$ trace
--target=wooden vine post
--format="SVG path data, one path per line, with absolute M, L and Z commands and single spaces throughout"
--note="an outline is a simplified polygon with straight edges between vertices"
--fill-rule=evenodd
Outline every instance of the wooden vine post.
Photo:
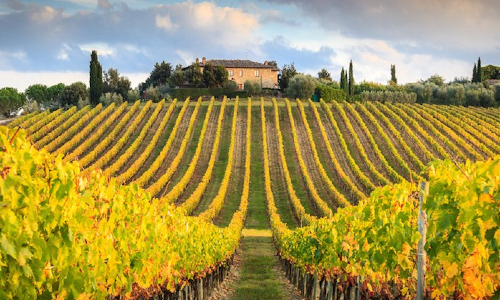
M 423 205 L 424 199 L 427 195 L 429 191 L 429 183 L 424 181 L 420 183 L 419 204 L 418 228 L 421 238 L 418 244 L 417 257 L 417 296 L 416 300 L 423 300 L 425 295 L 425 282 L 426 260 L 426 253 L 424 247 L 426 242 L 427 222 L 427 216 L 424 210 L 422 209 Z

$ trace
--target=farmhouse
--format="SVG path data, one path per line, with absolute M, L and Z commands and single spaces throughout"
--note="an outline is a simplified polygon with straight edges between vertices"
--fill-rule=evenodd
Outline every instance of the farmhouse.
M 488 85 L 491 86 L 498 84 L 500 84 L 500 79 L 487 79 Z
M 262 88 L 274 89 L 278 89 L 278 75 L 279 69 L 275 66 L 269 65 L 267 61 L 263 63 L 256 62 L 248 60 L 231 60 L 217 59 L 207 60 L 203 56 L 201 63 L 197 57 L 196 62 L 199 65 L 202 72 L 204 67 L 204 66 L 208 64 L 215 66 L 224 66 L 228 72 L 228 79 L 235 82 L 238 86 L 239 89 L 243 89 L 245 81 L 249 80 L 252 81 L 256 81 L 261 84 Z

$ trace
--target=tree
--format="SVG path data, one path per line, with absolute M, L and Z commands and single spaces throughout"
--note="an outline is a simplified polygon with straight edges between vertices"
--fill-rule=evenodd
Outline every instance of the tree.
M 283 92 L 288 88 L 289 82 L 293 77 L 297 75 L 297 70 L 296 70 L 293 62 L 289 65 L 284 65 L 281 71 L 281 74 L 279 78 L 279 82 L 280 90 Z
M 205 65 L 203 71 L 203 81 L 206 87 L 212 88 L 217 86 L 216 69 L 216 67 L 209 63 Z
M 62 83 L 61 83 L 48 87 L 47 91 L 50 99 L 53 103 L 57 103 L 57 105 L 61 106 L 61 97 L 66 87 L 66 85 Z
M 172 67 L 170 63 L 165 63 L 167 62 L 163 61 L 159 64 L 159 62 L 155 63 L 154 68 L 151 72 L 149 77 L 147 78 L 145 82 L 140 84 L 140 89 L 142 92 L 144 91 L 151 86 L 156 87 L 167 84 L 168 81 L 171 76 L 172 71 Z
M 324 68 L 319 72 L 318 73 L 318 79 L 322 79 L 327 81 L 332 82 L 331 74 Z
M 270 60 L 272 61 L 268 61 L 268 65 L 271 66 L 278 67 L 278 65 L 276 61 L 274 60 Z
M 355 91 L 355 83 L 353 75 L 353 67 L 352 60 L 351 60 L 349 65 L 349 69 L 348 94 L 349 96 L 353 96 Z
M 345 73 L 344 68 L 342 67 L 340 75 L 340 89 L 345 90 L 346 90 Z
M 184 84 L 186 79 L 185 76 L 184 71 L 183 73 L 182 69 L 179 69 L 175 68 L 177 69 L 172 73 L 170 80 L 171 83 L 173 87 L 175 87 L 180 86 Z
M 159 87 L 155 87 L 151 86 L 145 90 L 146 98 L 147 99 L 151 100 L 156 103 L 157 102 L 159 102 L 161 98 L 161 94 L 159 90 Z
M 472 78 L 472 83 L 474 83 L 478 82 L 477 79 L 477 66 L 475 62 L 474 64 Z
M 61 96 L 61 104 L 71 106 L 76 105 L 80 102 L 84 102 L 88 101 L 89 97 L 89 93 L 88 93 L 86 85 L 82 82 L 76 82 L 66 87 L 64 91 Z
M 444 85 L 445 81 L 443 77 L 437 74 L 435 74 L 431 76 L 426 80 L 422 83 L 432 83 L 438 86 L 440 86 Z
M 493 87 L 494 95 L 497 107 L 498 106 L 500 105 L 500 84 L 495 84 Z
M 259 81 L 255 80 L 254 81 L 246 80 L 244 83 L 244 90 L 247 91 L 250 96 L 253 96 L 257 94 L 261 93 L 262 89 Z
M 482 75 L 481 60 L 479 56 L 477 66 L 477 82 L 482 82 Z
M 481 65 L 481 60 L 479 56 L 477 64 L 478 65 L 474 64 L 472 80 L 472 83 L 478 83 L 482 82 L 483 76 L 483 71 Z
M 193 63 L 188 69 L 186 72 L 186 77 L 190 83 L 196 87 L 198 87 L 203 83 L 204 79 L 204 77 L 199 64 L 197 63 Z
M 482 78 L 483 80 L 494 79 L 500 79 L 500 66 L 486 65 L 488 66 L 482 67 L 481 73 L 482 71 Z
M 207 64 L 206 64 L 203 70 L 203 81 L 207 87 L 213 88 L 216 87 L 222 87 L 228 79 L 228 73 L 224 66 L 215 66 L 209 63 Z
M 42 84 L 35 84 L 30 86 L 25 90 L 25 94 L 29 100 L 33 101 L 33 100 L 38 102 L 39 103 L 46 103 L 50 101 L 50 97 L 47 86 Z
M 18 92 L 17 89 L 10 87 L 7 87 L 0 89 L 0 115 L 7 117 L 11 116 L 11 114 L 24 105 L 26 99 L 24 94 Z
M 391 65 L 391 82 L 395 82 L 393 83 L 397 85 L 396 70 L 395 65 Z
M 111 94 L 115 93 L 121 95 L 123 99 L 127 99 L 128 92 L 131 88 L 131 83 L 128 78 L 124 76 L 120 76 L 117 69 L 110 68 L 107 72 L 104 72 L 104 82 L 103 93 L 111 93 Z
M 286 91 L 287 95 L 292 98 L 297 98 L 305 100 L 305 99 L 309 99 L 314 95 L 315 89 L 318 84 L 317 80 L 313 77 L 311 75 L 297 74 L 290 80 L 289 85 Z
M 128 91 L 127 95 L 127 99 L 130 101 L 135 101 L 140 99 L 141 97 L 140 93 L 138 89 L 139 88 L 137 88 L 132 90 L 132 89 Z
M 90 102 L 92 105 L 96 105 L 99 103 L 99 99 L 103 91 L 102 67 L 98 60 L 97 53 L 94 49 L 91 54 L 90 69 Z
M 228 79 L 228 73 L 225 67 L 220 65 L 216 67 L 215 72 L 215 76 L 217 84 L 218 87 L 222 87 Z
M 115 103 L 117 106 L 122 104 L 124 99 L 123 99 L 122 95 L 115 93 L 107 92 L 103 94 L 102 94 L 100 98 L 100 102 L 104 105 L 108 105 L 112 103 Z

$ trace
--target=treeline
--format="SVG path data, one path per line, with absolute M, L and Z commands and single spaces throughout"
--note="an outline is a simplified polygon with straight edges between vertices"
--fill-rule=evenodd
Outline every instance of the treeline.
M 0 89 L 0 116 L 7 117 L 21 113 L 28 113 L 33 111 L 73 106 L 83 107 L 89 104 L 96 105 L 100 103 L 107 105 L 111 103 L 120 104 L 125 101 L 134 101 L 138 99 L 150 99 L 157 103 L 162 99 L 185 98 L 189 96 L 195 98 L 202 95 L 240 97 L 268 95 L 273 96 L 285 96 L 291 98 L 323 100 L 327 102 L 336 101 L 346 101 L 351 102 L 368 101 L 441 104 L 490 107 L 500 105 L 500 84 L 494 80 L 500 80 L 500 67 L 489 65 L 482 68 L 480 58 L 474 64 L 471 81 L 467 78 L 457 78 L 448 84 L 440 75 L 434 75 L 425 80 L 398 86 L 395 65 L 390 65 L 390 79 L 387 84 L 383 84 L 364 81 L 357 83 L 354 78 L 354 69 L 352 60 L 346 69 L 342 68 L 339 81 L 335 81 L 326 69 L 322 69 L 316 77 L 299 73 L 293 63 L 283 65 L 278 76 L 279 90 L 263 89 L 259 81 L 246 80 L 241 91 L 234 81 L 229 80 L 228 71 L 222 66 L 215 66 L 208 63 L 203 65 L 203 71 L 198 61 L 186 67 L 179 64 L 174 68 L 167 62 L 156 63 L 148 78 L 136 88 L 132 90 L 130 79 L 120 75 L 117 69 L 110 68 L 106 71 L 102 71 L 102 67 L 98 60 L 97 54 L 94 50 L 91 55 L 89 88 L 83 81 L 67 85 L 61 83 L 49 87 L 42 84 L 34 84 L 22 92 L 10 87 Z M 277 62 L 273 60 L 268 63 L 277 67 Z
M 500 79 L 500 67 L 489 65 L 481 68 L 481 62 L 479 57 L 478 63 L 474 64 L 472 80 L 465 78 L 456 78 L 452 82 L 446 83 L 443 77 L 436 75 L 432 75 L 428 79 L 403 85 L 397 85 L 396 69 L 395 65 L 390 65 L 390 79 L 386 85 L 378 83 L 363 81 L 357 84 L 354 79 L 353 62 L 350 62 L 348 71 L 342 68 L 338 82 L 333 80 L 331 75 L 326 69 L 322 69 L 316 77 L 297 72 L 293 63 L 289 65 L 284 65 L 280 77 L 280 90 L 286 97 L 305 99 L 313 98 L 318 100 L 321 98 L 327 102 L 336 101 L 346 101 L 350 102 L 367 101 L 410 103 L 421 103 L 489 107 L 500 106 L 500 84 L 494 81 Z
M 52 86 L 48 86 L 41 84 L 34 84 L 30 86 L 23 92 L 11 87 L 7 87 L 0 89 L 0 116 L 7 117 L 17 113 L 27 113 L 40 110 L 53 109 L 74 106 L 83 107 L 90 104 L 90 90 L 84 82 L 76 82 L 69 85 L 61 83 Z M 104 72 L 104 78 L 103 87 L 96 103 L 109 104 L 113 102 L 120 104 L 126 101 L 133 101 L 140 98 L 139 90 L 130 88 L 131 84 L 127 77 L 120 76 L 117 70 L 112 68 Z

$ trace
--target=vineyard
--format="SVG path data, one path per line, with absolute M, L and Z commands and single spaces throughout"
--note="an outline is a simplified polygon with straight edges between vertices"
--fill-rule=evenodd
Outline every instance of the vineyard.
M 419 199 L 423 197 L 427 223 L 425 298 L 430 299 L 498 299 L 500 293 L 500 110 L 431 105 L 379 103 L 316 103 L 298 100 L 229 99 L 204 101 L 189 98 L 184 101 L 138 102 L 129 104 L 76 108 L 25 115 L 0 128 L 1 161 L 0 178 L 0 299 L 39 298 L 76 299 L 139 298 L 163 295 L 167 299 L 202 299 L 227 273 L 240 242 L 243 229 L 270 229 L 281 262 L 291 283 L 306 297 L 313 299 L 414 299 L 417 292 L 417 276 Z M 419 190 L 418 182 L 430 182 L 428 191 Z M 255 221 L 265 214 L 265 221 Z

